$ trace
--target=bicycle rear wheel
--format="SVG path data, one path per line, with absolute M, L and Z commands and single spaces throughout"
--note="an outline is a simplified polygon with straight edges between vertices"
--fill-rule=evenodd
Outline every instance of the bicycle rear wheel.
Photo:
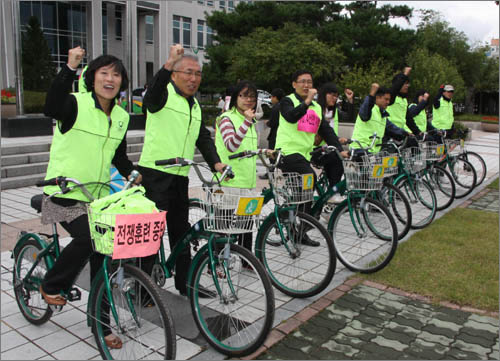
M 210 344 L 218 351 L 228 356 L 239 357 L 250 354 L 259 348 L 265 340 L 271 329 L 275 310 L 273 289 L 262 265 L 250 251 L 238 245 L 228 243 L 223 248 L 217 247 L 213 255 L 216 267 L 216 277 L 221 293 L 217 291 L 210 269 L 210 259 L 208 251 L 199 257 L 192 266 L 193 272 L 190 284 L 190 300 L 194 319 L 201 333 Z M 208 298 L 200 296 L 200 287 L 204 288 L 204 293 L 213 296 Z
M 412 223 L 411 228 L 416 229 L 420 229 L 429 225 L 433 220 L 435 216 L 437 208 L 437 203 L 435 194 L 430 185 L 425 180 L 413 178 L 411 184 L 407 177 L 400 179 L 395 186 L 401 189 L 410 203 L 412 210 Z
M 455 198 L 456 190 L 455 183 L 452 177 L 448 171 L 443 168 L 439 166 L 433 166 L 427 170 L 425 178 L 433 190 L 436 196 L 437 206 L 437 211 L 443 210 L 449 207 L 453 202 Z
M 487 173 L 487 167 L 485 162 L 483 158 L 478 154 L 474 152 L 466 151 L 463 154 L 459 155 L 459 157 L 471 163 L 475 170 L 477 179 L 476 180 L 476 186 L 480 185 L 484 180 Z
M 47 266 L 45 260 L 40 260 L 32 272 L 30 277 L 27 279 L 27 273 L 34 265 L 37 257 L 43 249 L 35 239 L 27 239 L 14 255 L 13 281 L 15 297 L 21 312 L 26 319 L 31 323 L 36 325 L 40 325 L 48 321 L 53 313 L 51 308 L 44 300 L 39 290 L 42 281 L 47 271 Z
M 385 267 L 394 256 L 397 246 L 398 235 L 396 223 L 387 209 L 381 202 L 368 198 L 351 198 L 351 208 L 346 200 L 334 210 L 328 225 L 328 231 L 332 236 L 336 254 L 342 264 L 351 271 L 365 273 L 373 273 Z
M 452 176 L 455 182 L 456 188 L 456 198 L 462 198 L 466 196 L 471 193 L 474 188 L 476 184 L 477 176 L 474 168 L 471 163 L 463 159 L 458 157 L 454 157 L 448 164 Z
M 275 216 L 271 221 L 264 223 L 257 237 L 255 248 L 255 253 L 264 266 L 274 286 L 282 292 L 290 296 L 300 298 L 313 296 L 325 289 L 333 278 L 336 266 L 336 258 L 332 239 L 323 225 L 311 215 L 300 212 L 281 211 L 279 216 L 285 239 L 281 238 Z
M 110 311 L 110 304 L 104 277 L 100 277 L 93 285 L 95 292 L 91 303 L 92 330 L 101 355 L 105 359 L 139 360 L 146 359 L 175 359 L 176 353 L 176 337 L 173 320 L 170 312 L 160 294 L 160 289 L 156 286 L 148 275 L 138 268 L 127 263 L 121 268 L 110 276 L 110 287 L 115 308 L 118 318 L 118 324 Z M 107 346 L 104 337 L 111 332 L 120 338 L 123 344 L 121 349 L 113 349 Z

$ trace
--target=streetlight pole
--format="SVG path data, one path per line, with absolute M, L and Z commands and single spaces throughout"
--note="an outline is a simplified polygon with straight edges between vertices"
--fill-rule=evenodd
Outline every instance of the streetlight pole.
M 16 94 L 16 115 L 24 115 L 23 85 L 22 69 L 21 62 L 21 35 L 19 19 L 19 0 L 12 0 L 12 6 L 13 32 L 15 49 L 14 53 L 15 63 Z
M 126 1 L 126 20 L 127 44 L 126 48 L 127 54 L 126 56 L 129 81 L 128 94 L 128 100 L 127 109 L 130 114 L 133 110 L 133 97 L 132 90 L 133 76 L 132 53 L 132 47 L 133 41 L 132 36 L 133 16 L 133 11 L 132 7 L 136 3 L 131 1 Z

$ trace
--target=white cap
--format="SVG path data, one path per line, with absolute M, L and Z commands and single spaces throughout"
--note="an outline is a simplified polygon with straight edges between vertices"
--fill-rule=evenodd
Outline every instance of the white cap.
M 445 85 L 443 90 L 446 91 L 452 91 L 452 92 L 454 91 L 454 87 L 452 85 L 448 84 L 446 85 Z

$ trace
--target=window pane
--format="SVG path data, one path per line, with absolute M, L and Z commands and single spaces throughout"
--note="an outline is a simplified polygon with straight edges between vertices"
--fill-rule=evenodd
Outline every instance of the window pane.
M 180 17 L 174 15 L 173 18 L 173 43 L 176 44 L 180 43 Z
M 204 4 L 204 0 L 198 0 L 198 3 L 202 5 Z
M 221 0 L 219 2 L 219 8 L 221 9 L 225 9 L 225 1 Z
M 25 25 L 28 24 L 29 19 L 31 15 L 31 3 L 26 1 L 21 1 L 20 4 L 20 23 L 21 25 Z
M 46 39 L 51 52 L 51 54 L 57 54 L 57 38 L 55 34 L 44 34 L 45 39 Z
M 214 4 L 213 0 L 207 0 L 207 6 L 214 6 Z
M 228 10 L 234 10 L 234 1 L 228 1 Z
M 80 9 L 75 7 L 73 7 L 72 12 L 72 19 L 73 17 L 72 23 L 73 31 L 78 32 L 83 32 L 82 27 L 82 13 Z
M 190 47 L 191 45 L 191 19 L 189 18 L 183 18 L 183 43 L 184 47 Z
M 154 30 L 154 17 L 150 15 L 148 15 L 145 17 L 146 27 L 145 25 L 146 35 L 146 43 L 149 44 L 153 44 Z
M 41 5 L 40 1 L 33 1 L 32 6 L 32 16 L 34 16 L 38 18 L 40 25 L 42 22 Z
M 69 23 L 69 9 L 70 11 L 69 4 L 59 3 L 61 2 L 57 3 L 58 9 L 57 7 L 58 15 L 58 29 L 60 30 L 64 30 L 68 31 L 70 30 Z
M 212 37 L 213 33 L 212 29 L 210 28 L 212 27 L 207 26 L 207 39 L 206 44 L 207 46 L 211 46 L 213 41 Z
M 117 40 L 121 40 L 122 38 L 122 14 L 121 7 L 117 6 L 116 5 L 115 12 L 115 35 Z
M 56 16 L 56 3 L 48 3 L 46 2 L 42 4 L 43 28 L 48 29 L 56 29 L 57 27 L 56 20 L 55 22 Z

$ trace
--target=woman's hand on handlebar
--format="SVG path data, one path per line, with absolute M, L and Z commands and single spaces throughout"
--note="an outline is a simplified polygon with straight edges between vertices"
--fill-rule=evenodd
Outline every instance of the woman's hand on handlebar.
M 340 152 L 340 154 L 343 158 L 347 159 L 351 157 L 350 156 L 349 151 L 344 151 Z
M 339 141 L 341 145 L 346 145 L 348 143 L 348 139 L 346 138 L 341 137 L 340 139 L 339 137 Z
M 225 168 L 227 165 L 223 163 L 219 162 L 214 164 L 214 169 L 218 172 L 222 174 L 224 172 Z

